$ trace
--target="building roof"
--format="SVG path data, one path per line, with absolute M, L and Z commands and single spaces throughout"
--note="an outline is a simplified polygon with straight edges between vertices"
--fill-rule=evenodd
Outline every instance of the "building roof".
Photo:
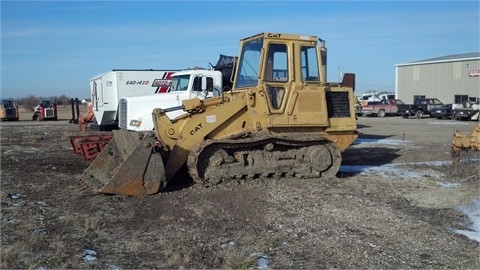
M 402 64 L 398 64 L 395 66 L 407 66 L 412 65 L 427 64 L 432 63 L 453 62 L 457 61 L 474 60 L 480 60 L 480 52 L 470 52 L 472 53 L 455 54 L 443 56 L 432 58 L 421 60 L 406 63 Z

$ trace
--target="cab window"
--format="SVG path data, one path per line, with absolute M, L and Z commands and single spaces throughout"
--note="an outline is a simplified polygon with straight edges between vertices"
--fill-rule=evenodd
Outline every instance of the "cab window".
M 288 81 L 289 79 L 288 61 L 287 48 L 286 44 L 269 44 L 268 49 L 266 62 L 265 69 L 265 81 L 275 83 L 283 83 Z M 270 102 L 273 109 L 280 109 L 285 95 L 285 87 L 282 85 L 267 85 L 267 91 Z
M 320 79 L 319 75 L 318 60 L 317 51 L 315 46 L 302 46 L 301 49 L 301 62 L 302 80 L 305 81 L 319 81 Z
M 213 92 L 213 78 L 211 77 L 202 77 L 198 76 L 194 78 L 193 85 L 193 91 L 202 91 L 202 78 L 206 79 L 206 90 L 211 92 L 212 90 Z
M 246 42 L 243 46 L 241 54 L 241 60 L 238 64 L 237 78 L 235 87 L 237 88 L 257 86 L 258 80 L 259 68 L 261 52 L 263 45 L 263 39 L 257 39 Z
M 270 44 L 267 58 L 265 76 L 265 80 L 271 82 L 284 82 L 288 81 L 288 69 L 287 46 L 284 44 Z

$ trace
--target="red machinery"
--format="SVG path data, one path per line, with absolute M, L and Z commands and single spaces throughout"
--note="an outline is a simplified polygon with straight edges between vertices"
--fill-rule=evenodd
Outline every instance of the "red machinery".
M 55 102 L 52 103 L 50 100 L 42 100 L 40 104 L 37 106 L 33 116 L 32 115 L 32 120 L 36 120 L 40 121 L 47 120 L 58 120 L 57 107 Z
M 113 137 L 113 134 L 107 134 L 105 135 L 90 135 L 74 136 L 70 137 L 70 140 L 75 153 L 89 162 L 93 161 L 104 148 L 106 144 L 108 144 Z

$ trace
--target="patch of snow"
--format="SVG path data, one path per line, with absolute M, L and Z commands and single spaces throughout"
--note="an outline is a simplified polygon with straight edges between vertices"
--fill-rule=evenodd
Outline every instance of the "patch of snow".
M 117 266 L 108 264 L 107 267 L 108 270 L 121 270 L 121 268 Z
M 438 185 L 443 188 L 459 188 L 461 185 L 458 183 L 442 182 L 437 182 Z
M 407 164 L 396 163 L 396 164 L 371 165 L 343 165 L 339 168 L 341 172 L 350 173 L 355 173 L 366 174 L 371 173 L 384 176 L 396 176 L 406 178 L 422 178 L 427 175 L 431 177 L 441 177 L 442 175 L 436 172 L 432 171 L 428 171 L 428 173 L 421 173 L 417 171 L 409 170 L 403 167 Z
M 408 142 L 408 141 L 399 140 L 391 139 L 379 139 L 363 138 L 359 138 L 355 140 L 353 144 L 356 145 L 363 144 L 361 145 L 370 144 L 374 144 L 393 145 L 402 145 Z
M 84 255 L 83 259 L 85 262 L 89 262 L 97 260 L 97 255 L 96 251 L 95 251 L 91 249 L 84 249 L 83 251 Z
M 97 260 L 97 257 L 92 255 L 85 255 L 83 258 L 83 259 L 85 262 L 89 262 Z
M 13 194 L 8 194 L 8 197 L 12 199 L 17 199 L 27 197 L 25 194 L 17 193 Z
M 12 203 L 10 204 L 17 207 L 18 206 L 22 206 L 26 204 L 24 201 L 17 201 L 19 202 Z
M 464 159 L 460 160 L 460 164 L 478 164 L 478 163 L 480 159 L 480 158 L 467 158 L 469 159 Z
M 465 214 L 466 214 L 469 219 L 470 223 L 468 227 L 469 227 L 470 230 L 463 230 L 453 229 L 452 231 L 458 234 L 462 234 L 470 239 L 475 241 L 480 242 L 480 200 L 475 200 L 471 205 L 465 206 L 461 206 L 456 209 L 457 210 Z
M 6 223 L 13 223 L 15 220 L 15 218 L 7 217 L 3 217 L 3 219 L 2 220 Z
M 259 252 L 254 252 L 256 253 L 253 253 L 249 256 L 256 257 L 257 268 L 260 269 L 271 269 L 269 266 L 269 260 L 268 256 L 263 253 Z
M 5 149 L 2 153 L 2 154 L 7 155 L 14 154 L 14 151 L 10 149 L 6 150 Z
M 34 153 L 39 151 L 39 150 L 38 148 L 30 147 L 32 148 L 28 148 L 23 151 L 25 153 Z
M 428 124 L 432 124 L 434 125 L 438 124 L 447 125 L 459 125 L 457 124 L 465 125 L 469 125 L 469 123 L 467 122 L 463 122 L 455 120 L 444 120 L 440 121 L 434 121 L 428 122 Z
M 235 245 L 235 242 L 234 241 L 230 241 L 230 242 L 223 244 L 220 246 L 223 250 L 224 249 L 231 247 Z
M 421 162 L 409 163 L 408 164 L 417 165 L 422 165 L 435 166 L 439 166 L 450 165 L 453 163 L 450 161 L 423 161 L 425 162 Z M 407 165 L 405 162 L 404 165 Z
M 37 228 L 36 230 L 35 228 L 35 233 L 39 235 L 45 235 L 46 233 L 46 229 L 44 228 Z

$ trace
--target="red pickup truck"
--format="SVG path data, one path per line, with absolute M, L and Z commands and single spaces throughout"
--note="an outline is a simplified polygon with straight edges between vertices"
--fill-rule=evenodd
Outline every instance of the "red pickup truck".
M 398 115 L 399 110 L 399 106 L 405 105 L 406 104 L 402 101 L 398 99 L 389 99 L 391 100 L 374 101 L 370 102 L 369 101 L 367 105 L 362 106 L 361 111 L 364 116 L 374 116 L 383 117 L 387 115 Z

